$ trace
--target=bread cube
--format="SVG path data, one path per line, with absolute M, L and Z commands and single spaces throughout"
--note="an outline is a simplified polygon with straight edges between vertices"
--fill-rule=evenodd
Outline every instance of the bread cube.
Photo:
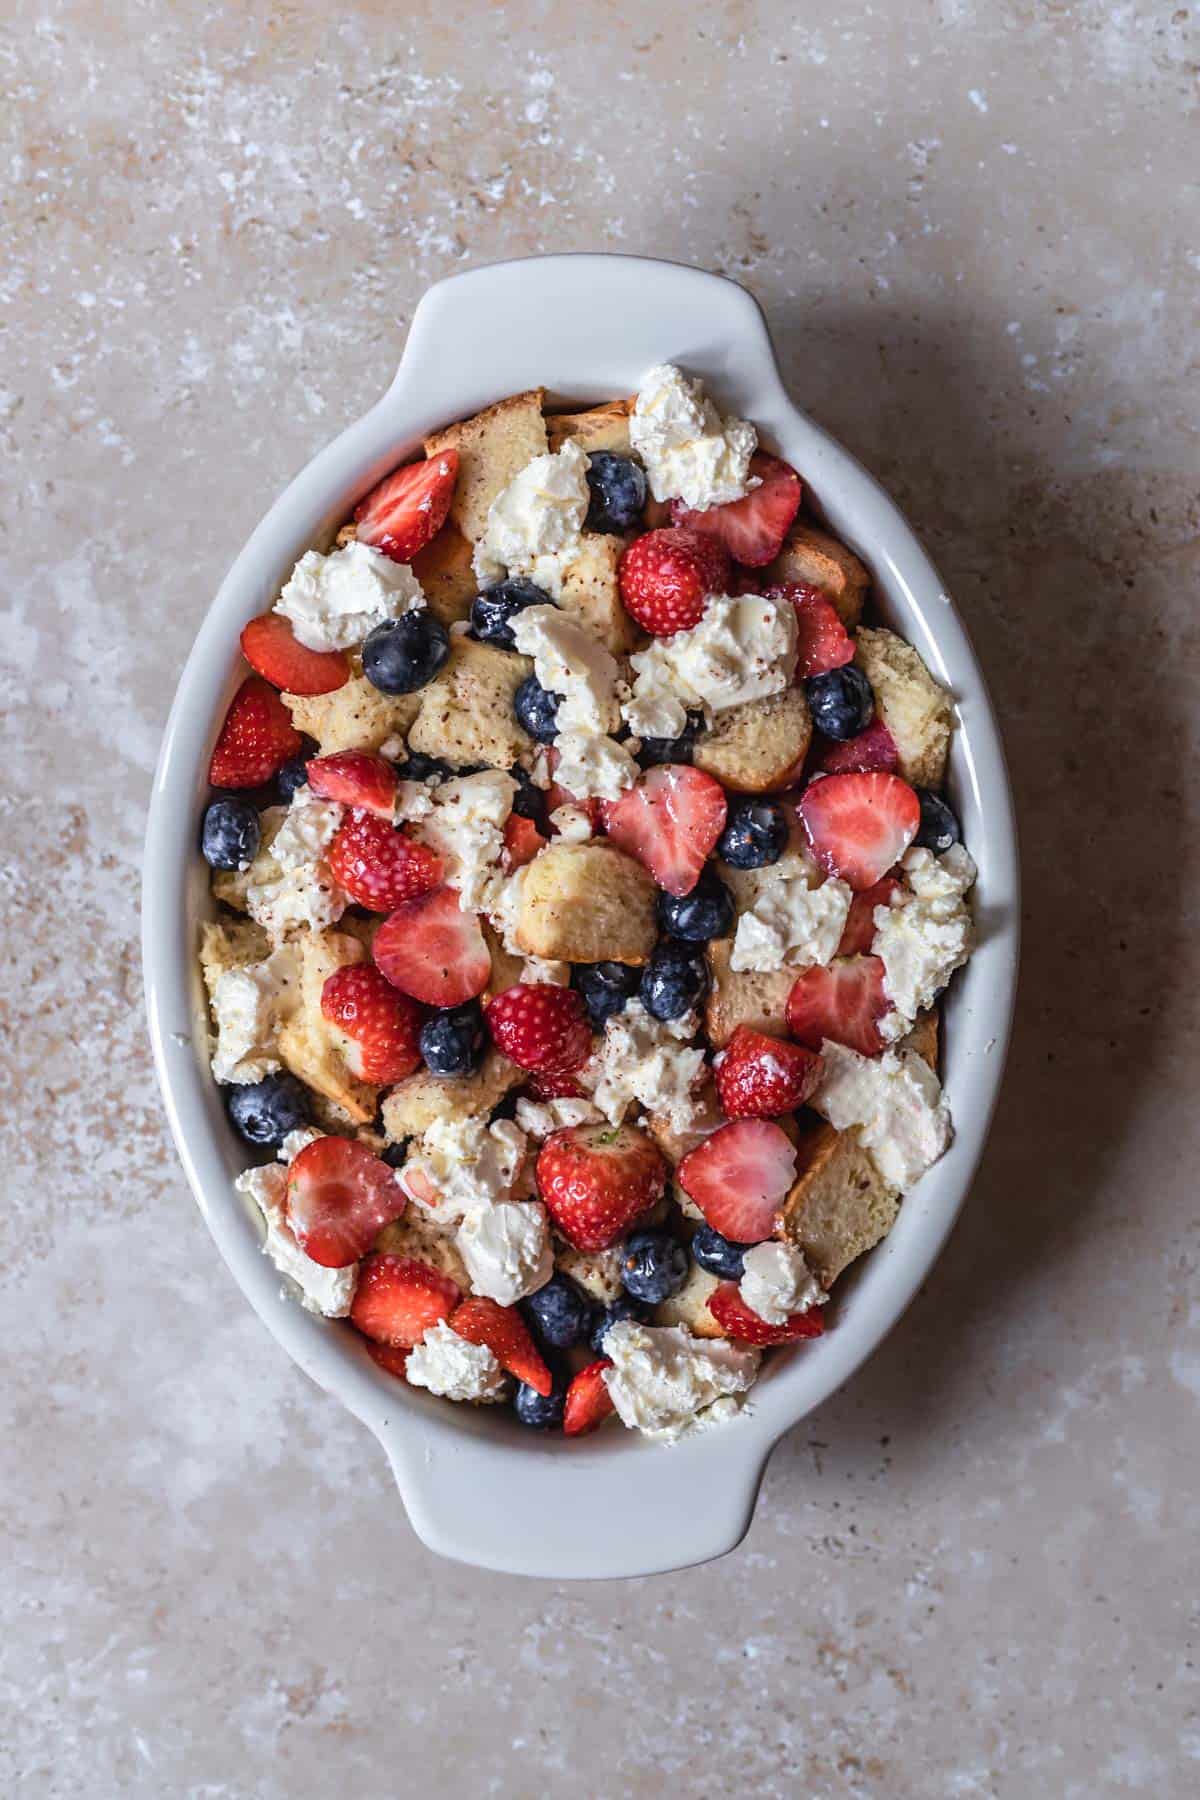
M 867 569 L 855 555 L 835 538 L 811 525 L 802 522 L 794 525 L 779 555 L 766 571 L 767 583 L 804 583 L 817 587 L 830 599 L 847 629 L 854 630 L 861 617 L 870 579 Z
M 724 1048 L 741 1024 L 772 1035 L 786 1035 L 786 1005 L 798 973 L 795 968 L 772 971 L 733 971 L 730 965 L 733 938 L 712 940 L 705 949 L 710 973 L 710 986 L 705 1005 L 704 1025 L 715 1048 Z
M 357 1078 L 348 1067 L 339 1048 L 335 1032 L 321 1013 L 321 995 L 326 979 L 339 968 L 364 962 L 367 950 L 355 936 L 331 928 L 319 934 L 304 930 L 291 940 L 300 960 L 300 1004 L 281 1028 L 278 1041 L 279 1056 L 292 1073 L 333 1104 L 355 1125 L 373 1120 L 378 1106 L 378 1088 Z
M 423 1068 L 393 1087 L 384 1099 L 382 1113 L 384 1128 L 389 1143 L 423 1135 L 436 1120 L 460 1120 L 469 1117 L 490 1115 L 507 1093 L 527 1079 L 523 1071 L 493 1048 L 488 1050 L 479 1066 L 468 1076 L 438 1076 Z
M 588 963 L 603 960 L 639 965 L 647 962 L 657 937 L 657 884 L 639 862 L 607 843 L 589 842 L 581 844 L 551 844 L 527 868 L 522 882 L 516 939 L 525 954 L 546 959 Z
M 913 785 L 936 789 L 943 785 L 950 740 L 955 721 L 953 697 L 935 680 L 917 651 L 898 635 L 884 628 L 862 628 L 857 635 L 855 660 L 874 690 L 879 715 L 895 741 L 899 756 L 899 773 Z
M 640 632 L 621 602 L 617 571 L 626 540 L 610 534 L 585 532 L 577 555 L 565 569 L 559 605 L 561 610 L 576 617 L 615 656 L 627 655 L 639 642 Z
M 465 1295 L 471 1292 L 470 1278 L 464 1261 L 454 1239 L 454 1231 L 438 1225 L 427 1217 L 415 1203 L 410 1202 L 401 1218 L 382 1228 L 374 1245 L 376 1251 L 413 1259 L 426 1264 L 454 1281 Z
M 634 397 L 607 402 L 584 412 L 546 414 L 545 423 L 550 450 L 557 452 L 568 439 L 576 439 L 587 453 L 599 450 L 614 452 L 626 456 L 632 456 L 628 421 L 634 406 Z
M 693 755 L 694 765 L 719 780 L 726 788 L 745 793 L 766 793 L 785 789 L 799 777 L 812 734 L 811 716 L 803 689 L 797 686 L 766 698 L 751 700 L 717 713 L 711 726 L 702 731 L 696 739 Z
M 431 458 L 448 449 L 457 450 L 460 460 L 459 474 L 449 514 L 450 522 L 471 545 L 484 536 L 490 504 L 533 458 L 547 451 L 547 434 L 541 411 L 545 391 L 536 389 L 504 398 L 472 417 L 448 427 L 425 440 L 426 455 Z
M 438 675 L 417 694 L 419 709 L 408 733 L 409 749 L 438 757 L 456 769 L 487 766 L 503 769 L 532 758 L 534 742 L 518 723 L 512 706 L 517 689 L 534 668 L 531 659 L 466 637 L 451 637 L 449 657 Z
M 472 545 L 453 524 L 447 522 L 440 531 L 412 560 L 412 569 L 421 584 L 430 611 L 446 626 L 468 616 L 478 585 L 472 565 Z
M 390 695 L 380 692 L 360 673 L 355 673 L 341 688 L 319 696 L 281 695 L 296 728 L 316 740 L 321 756 L 350 749 L 374 752 L 389 738 L 406 735 L 420 709 L 421 693 Z

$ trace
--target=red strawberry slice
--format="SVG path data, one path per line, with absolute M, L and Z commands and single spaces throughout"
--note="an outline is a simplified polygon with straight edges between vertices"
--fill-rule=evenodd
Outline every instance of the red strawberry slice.
M 449 1323 L 457 1335 L 469 1342 L 488 1347 L 505 1370 L 544 1396 L 550 1396 L 553 1384 L 551 1372 L 538 1350 L 520 1312 L 514 1307 L 502 1306 L 493 1300 L 482 1296 L 471 1296 L 463 1301 L 450 1316 Z
M 879 1021 L 893 1009 L 884 991 L 884 965 L 877 956 L 857 955 L 810 967 L 801 973 L 792 987 L 786 1010 L 788 1029 L 799 1042 L 818 1051 L 826 1038 L 870 1057 L 881 1054 L 886 1045 L 879 1031 Z
M 337 968 L 324 983 L 320 1000 L 322 1016 L 342 1033 L 347 1041 L 343 1057 L 354 1074 L 362 1081 L 388 1086 L 409 1076 L 420 1066 L 419 1034 L 426 1015 L 423 1007 L 389 983 L 376 966 L 364 963 Z
M 344 818 L 329 847 L 328 860 L 333 876 L 351 899 L 373 911 L 384 912 L 436 889 L 444 878 L 441 859 L 430 847 L 413 839 L 376 814 L 353 809 Z
M 547 1071 L 539 1071 L 531 1074 L 527 1086 L 528 1095 L 536 1101 L 544 1102 L 554 1098 L 579 1098 L 583 1096 L 583 1090 L 573 1073 L 554 1073 Z
M 894 774 L 883 772 L 834 774 L 812 782 L 799 800 L 798 812 L 816 860 L 827 873 L 845 880 L 856 892 L 872 886 L 896 864 L 913 839 L 920 825 L 920 803 L 912 787 Z
M 532 819 L 512 812 L 504 823 L 502 860 L 504 869 L 510 873 L 532 861 L 549 842 L 541 833 Z
M 742 1298 L 737 1284 L 731 1281 L 720 1284 L 708 1298 L 708 1308 L 726 1336 L 754 1345 L 765 1346 L 821 1336 L 825 1331 L 824 1308 L 819 1305 L 789 1316 L 785 1324 L 778 1326 L 770 1325 L 751 1309 Z
M 733 560 L 748 567 L 761 567 L 777 557 L 801 503 L 801 481 L 795 470 L 784 461 L 759 450 L 750 460 L 749 473 L 761 483 L 742 499 L 702 511 L 692 511 L 676 500 L 671 507 L 674 524 L 716 537 Z
M 311 1259 L 325 1267 L 345 1267 L 363 1257 L 381 1228 L 401 1216 L 408 1201 L 392 1170 L 362 1144 L 333 1134 L 315 1140 L 298 1153 L 289 1167 L 285 1208 L 288 1222 L 299 1245 Z
M 427 1330 L 450 1317 L 462 1297 L 456 1282 L 424 1262 L 390 1253 L 371 1254 L 363 1261 L 349 1319 L 364 1336 L 395 1351 L 407 1350 L 421 1342 Z
M 694 888 L 726 823 L 727 805 L 724 789 L 712 776 L 688 765 L 666 764 L 650 768 L 618 801 L 603 803 L 605 826 L 610 840 L 645 865 L 661 889 L 680 898 Z
M 356 538 L 395 560 L 406 564 L 439 532 L 446 519 L 454 494 L 459 466 L 458 451 L 446 450 L 424 462 L 408 465 L 393 472 L 361 501 L 355 512 Z
M 252 675 L 243 682 L 231 702 L 210 760 L 209 781 L 215 787 L 242 789 L 257 787 L 272 779 L 285 762 L 301 750 L 303 739 L 292 723 L 291 716 L 276 690 L 260 676 Z
M 307 765 L 307 782 L 313 793 L 321 797 L 371 813 L 390 822 L 393 818 L 398 781 L 394 767 L 380 756 L 361 751 L 348 750 L 312 759 Z
M 706 1221 L 724 1236 L 740 1243 L 757 1243 L 772 1235 L 777 1213 L 794 1180 L 796 1159 L 795 1148 L 779 1125 L 761 1118 L 741 1118 L 722 1127 L 680 1161 L 676 1178 L 705 1215 Z
M 574 989 L 541 982 L 519 983 L 491 999 L 484 1012 L 493 1039 L 502 1053 L 521 1068 L 565 1075 L 581 1066 L 592 1052 L 592 1033 L 583 999 Z
M 482 993 L 491 976 L 491 959 L 477 916 L 460 908 L 458 892 L 447 885 L 398 906 L 378 930 L 373 943 L 374 961 L 391 984 L 414 998 L 440 1008 L 458 1005 Z
M 272 611 L 250 621 L 240 635 L 242 652 L 250 666 L 276 688 L 298 695 L 315 696 L 332 692 L 345 684 L 350 675 L 349 661 L 342 651 L 317 651 L 302 645 L 296 637 L 290 620 Z
M 562 1430 L 566 1436 L 584 1435 L 595 1429 L 616 1410 L 603 1377 L 603 1371 L 612 1366 L 610 1359 L 600 1358 L 587 1365 L 576 1373 L 569 1384 L 565 1398 Z
M 863 732 L 848 740 L 836 741 L 825 738 L 819 734 L 814 738 L 813 766 L 826 774 L 867 773 L 875 771 L 894 772 L 899 766 L 898 750 L 893 735 L 878 715 Z
M 729 557 L 712 536 L 689 530 L 669 528 L 647 532 L 633 542 L 623 554 L 617 571 L 622 603 L 636 622 L 653 635 L 665 636 L 697 626 L 704 613 L 709 594 L 726 592 L 730 576 Z
M 853 641 L 832 604 L 821 590 L 809 584 L 795 583 L 775 586 L 764 590 L 772 597 L 791 602 L 796 618 L 798 639 L 797 679 L 831 671 L 852 662 L 855 654 Z
M 661 1152 L 647 1135 L 631 1127 L 602 1124 L 570 1127 L 548 1138 L 537 1158 L 536 1181 L 539 1193 L 561 1235 L 582 1251 L 603 1250 L 624 1237 L 631 1226 L 661 1198 L 668 1174 Z
M 368 1340 L 366 1347 L 369 1355 L 376 1364 L 388 1373 L 398 1378 L 406 1378 L 407 1363 L 410 1352 L 409 1347 L 392 1346 Z
M 716 1067 L 716 1083 L 723 1110 L 728 1118 L 749 1117 L 772 1118 L 791 1113 L 808 1100 L 821 1075 L 821 1058 L 807 1048 L 756 1031 L 745 1025 L 738 1027 Z
M 896 877 L 886 876 L 871 887 L 855 895 L 851 903 L 842 937 L 836 953 L 839 958 L 851 957 L 870 952 L 875 936 L 874 910 L 881 905 L 890 905 L 894 894 L 901 890 L 902 884 Z

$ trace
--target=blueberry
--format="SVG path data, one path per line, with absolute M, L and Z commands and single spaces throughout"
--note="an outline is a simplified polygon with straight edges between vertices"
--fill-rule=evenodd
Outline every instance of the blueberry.
M 774 864 L 781 856 L 788 840 L 788 823 L 781 807 L 771 802 L 747 797 L 730 800 L 726 825 L 717 845 L 718 854 L 732 867 L 744 870 Z
M 640 465 L 631 458 L 613 452 L 593 451 L 590 456 L 586 477 L 591 497 L 585 521 L 585 529 L 605 533 L 622 533 L 633 529 L 639 524 L 646 499 L 647 487 L 645 474 Z
M 395 764 L 396 773 L 399 779 L 424 783 L 435 777 L 439 780 L 447 780 L 460 771 L 453 771 L 448 764 L 435 757 L 416 751 L 407 751 L 404 760 Z
M 394 1169 L 402 1168 L 407 1159 L 408 1149 L 407 1141 L 396 1143 L 389 1143 L 381 1153 L 381 1160 L 388 1166 Z
M 419 1046 L 426 1065 L 433 1074 L 448 1076 L 468 1074 L 474 1069 L 482 1053 L 486 1036 L 482 1013 L 478 1002 L 473 1000 L 459 1006 L 437 1011 L 422 1024 L 419 1036 Z
M 649 1305 L 660 1304 L 679 1290 L 687 1277 L 688 1259 L 686 1251 L 669 1233 L 660 1231 L 641 1231 L 631 1235 L 626 1243 L 622 1257 L 622 1281 L 628 1294 Z
M 307 784 L 307 762 L 313 751 L 297 754 L 282 765 L 276 777 L 276 784 L 280 801 L 284 804 L 289 804 L 297 790 Z
M 623 1009 L 630 998 L 638 991 L 641 977 L 639 969 L 620 963 L 606 961 L 597 963 L 576 965 L 572 972 L 572 984 L 582 996 L 594 1030 L 601 1031 L 608 1019 Z
M 551 743 L 556 735 L 556 722 L 561 696 L 542 687 L 535 675 L 530 675 L 519 685 L 514 698 L 514 709 L 518 722 L 538 742 Z
M 224 870 L 243 869 L 253 861 L 260 843 L 260 823 L 257 811 L 246 799 L 223 797 L 211 802 L 203 815 L 201 851 L 210 868 Z
M 744 1253 L 749 1246 L 729 1240 L 710 1226 L 702 1225 L 696 1230 L 691 1241 L 691 1254 L 697 1264 L 707 1272 L 727 1280 L 740 1280 L 743 1273 Z
M 512 1403 L 517 1417 L 522 1424 L 533 1429 L 548 1430 L 561 1426 L 565 1402 L 565 1383 L 556 1380 L 550 1396 L 544 1396 L 526 1382 L 519 1382 Z
M 841 741 L 855 737 L 869 725 L 876 709 L 874 695 L 868 679 L 857 666 L 850 664 L 843 667 L 807 678 L 805 687 L 814 725 L 828 738 Z
M 549 836 L 547 798 L 546 792 L 534 783 L 528 771 L 520 765 L 514 765 L 510 772 L 518 785 L 512 804 L 512 812 L 532 821 L 545 836 Z
M 627 1293 L 605 1307 L 594 1325 L 590 1338 L 591 1346 L 598 1355 L 604 1353 L 604 1339 L 611 1326 L 626 1319 L 644 1322 L 648 1316 L 648 1309 L 645 1304 Z
M 552 597 L 537 585 L 527 580 L 511 579 L 500 582 L 478 594 L 472 604 L 470 616 L 471 629 L 476 639 L 511 650 L 516 648 L 510 621 L 521 611 L 533 605 L 553 605 Z
M 692 942 L 703 942 L 728 935 L 732 929 L 735 915 L 734 901 L 730 891 L 711 869 L 706 869 L 688 895 L 679 897 L 663 892 L 658 896 L 658 914 L 661 925 L 671 935 Z
M 311 1123 L 309 1092 L 297 1078 L 289 1073 L 270 1074 L 258 1083 L 231 1087 L 227 1096 L 227 1110 L 235 1129 L 250 1143 L 278 1148 L 289 1133 Z
M 684 730 L 677 739 L 643 738 L 637 757 L 639 764 L 644 768 L 655 765 L 672 763 L 687 764 L 692 762 L 695 739 L 703 725 L 703 714 L 696 712 L 688 713 Z
M 938 794 L 926 788 L 916 788 L 920 804 L 920 824 L 914 840 L 916 845 L 938 853 L 948 850 L 953 844 L 961 841 L 961 828 L 955 814 Z
M 522 1303 L 522 1309 L 538 1337 L 545 1344 L 562 1349 L 568 1348 L 585 1340 L 590 1333 L 595 1309 L 589 1299 L 565 1276 L 555 1273 L 544 1286 L 528 1296 Z
M 709 977 L 705 955 L 692 944 L 668 938 L 660 939 L 641 977 L 640 1000 L 651 1015 L 664 1022 L 680 1018 L 700 1002 L 707 990 Z
M 362 647 L 363 672 L 374 687 L 387 694 L 410 693 L 426 685 L 439 671 L 449 655 L 448 635 L 444 625 L 426 608 L 420 608 L 378 625 L 369 633 Z

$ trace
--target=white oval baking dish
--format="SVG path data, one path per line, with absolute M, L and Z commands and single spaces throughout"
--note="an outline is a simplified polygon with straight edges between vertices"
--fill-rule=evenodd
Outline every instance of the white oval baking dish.
M 584 254 L 512 261 L 454 276 L 429 290 L 417 308 L 394 382 L 374 407 L 313 459 L 270 509 L 233 565 L 200 628 L 170 713 L 153 788 L 144 867 L 144 973 L 156 1066 L 174 1138 L 203 1217 L 242 1291 L 295 1362 L 374 1431 L 389 1458 L 413 1527 L 433 1550 L 486 1568 L 556 1578 L 629 1576 L 682 1567 L 728 1552 L 746 1532 L 768 1455 L 779 1437 L 849 1378 L 894 1324 L 928 1273 L 961 1207 L 979 1159 L 1001 1080 L 1015 988 L 1018 940 L 1018 864 L 1009 788 L 997 726 L 969 640 L 938 576 L 901 514 L 869 474 L 788 399 L 759 305 L 732 281 L 687 267 L 642 258 Z M 259 1251 L 260 1231 L 232 1187 L 248 1157 L 228 1125 L 207 1061 L 205 1010 L 195 955 L 199 923 L 212 905 L 197 845 L 209 754 L 239 673 L 238 634 L 245 621 L 268 608 L 300 553 L 325 539 L 380 476 L 418 447 L 424 434 L 507 393 L 538 385 L 571 402 L 589 403 L 633 391 L 646 368 L 669 359 L 702 376 L 723 407 L 745 417 L 801 472 L 807 497 L 872 569 L 879 608 L 956 695 L 961 722 L 952 753 L 950 792 L 980 872 L 975 900 L 984 941 L 957 979 L 946 1009 L 944 1080 L 957 1131 L 953 1147 L 906 1198 L 892 1235 L 838 1285 L 832 1329 L 822 1340 L 771 1356 L 743 1417 L 667 1449 L 613 1426 L 583 1440 L 541 1439 L 493 1410 L 450 1406 L 379 1372 L 350 1327 L 317 1319 L 280 1295 L 280 1277 Z

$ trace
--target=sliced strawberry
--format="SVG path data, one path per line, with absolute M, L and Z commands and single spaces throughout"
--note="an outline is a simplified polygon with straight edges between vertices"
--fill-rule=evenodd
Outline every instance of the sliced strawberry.
M 533 820 L 514 812 L 510 814 L 504 825 L 503 832 L 504 841 L 502 859 L 505 870 L 511 872 L 528 864 L 545 848 L 548 841 L 541 833 Z
M 549 1396 L 553 1386 L 552 1374 L 537 1348 L 521 1314 L 516 1307 L 508 1307 L 482 1296 L 471 1296 L 464 1300 L 450 1316 L 449 1325 L 459 1337 L 477 1345 L 486 1345 L 506 1371 L 544 1396 Z
M 410 1353 L 410 1348 L 379 1343 L 368 1340 L 366 1348 L 373 1361 L 386 1372 L 398 1378 L 406 1378 L 407 1359 Z
M 537 1158 L 536 1173 L 537 1188 L 559 1232 L 579 1250 L 604 1250 L 625 1236 L 631 1226 L 660 1199 L 666 1185 L 667 1171 L 661 1152 L 648 1135 L 631 1127 L 602 1124 L 570 1127 L 547 1138 Z
M 765 591 L 776 599 L 790 601 L 796 617 L 798 640 L 797 679 L 827 672 L 852 662 L 855 654 L 854 643 L 829 599 L 820 589 L 805 583 L 790 583 L 769 588 Z
M 351 899 L 373 911 L 384 912 L 437 889 L 443 878 L 442 860 L 433 850 L 373 813 L 353 809 L 348 812 L 329 846 L 328 861 L 336 880 Z
M 342 651 L 317 651 L 302 645 L 296 637 L 290 621 L 282 615 L 272 611 L 250 621 L 242 631 L 240 640 L 243 655 L 252 668 L 276 688 L 301 696 L 316 696 L 335 691 L 346 683 L 351 673 L 348 659 Z
M 708 1308 L 726 1336 L 754 1345 L 765 1346 L 821 1336 L 825 1331 L 824 1308 L 818 1305 L 809 1308 L 803 1312 L 790 1315 L 784 1325 L 776 1326 L 767 1323 L 745 1303 L 735 1282 L 722 1282 L 708 1298 Z
M 377 1253 L 364 1258 L 349 1318 L 356 1328 L 375 1343 L 395 1350 L 407 1350 L 421 1342 L 427 1330 L 450 1317 L 462 1297 L 456 1282 L 424 1262 L 390 1253 Z
M 322 1136 L 302 1149 L 289 1166 L 285 1208 L 289 1225 L 299 1245 L 311 1259 L 325 1267 L 345 1267 L 363 1257 L 382 1227 L 403 1215 L 407 1201 L 393 1171 L 360 1142 L 335 1135 Z
M 448 449 L 423 462 L 411 464 L 396 470 L 367 495 L 355 510 L 356 538 L 398 562 L 407 563 L 441 530 L 453 499 L 459 466 L 458 452 Z
M 311 759 L 307 765 L 307 782 L 313 793 L 321 797 L 371 813 L 390 822 L 393 818 L 398 781 L 394 767 L 380 756 L 362 751 L 347 750 Z
M 528 1096 L 541 1103 L 554 1098 L 581 1098 L 584 1091 L 573 1073 L 554 1073 L 547 1071 L 532 1072 L 527 1085 Z
M 727 804 L 724 790 L 715 778 L 687 764 L 665 764 L 649 768 L 618 801 L 602 803 L 609 840 L 644 864 L 662 889 L 678 898 L 687 895 L 695 886 L 726 822 Z
M 861 955 L 836 959 L 827 965 L 814 965 L 799 974 L 787 1001 L 787 1027 L 799 1042 L 816 1051 L 827 1038 L 867 1056 L 880 1055 L 886 1046 L 878 1028 L 880 1020 L 893 1009 L 884 991 L 884 965 L 877 956 Z
M 414 1073 L 421 1063 L 419 1036 L 426 1010 L 387 981 L 378 968 L 366 962 L 337 968 L 325 981 L 321 995 L 321 1015 L 345 1037 L 344 1059 L 357 1078 L 376 1085 L 391 1085 Z
M 748 567 L 761 567 L 776 558 L 799 508 L 802 490 L 799 476 L 789 464 L 760 450 L 751 458 L 749 474 L 760 483 L 742 499 L 702 511 L 692 511 L 676 500 L 671 507 L 674 524 L 716 537 L 733 560 Z
M 436 1208 L 440 1202 L 440 1196 L 431 1179 L 421 1165 L 415 1162 L 407 1162 L 397 1173 L 397 1177 L 407 1194 L 431 1209 Z
M 794 1180 L 796 1159 L 794 1147 L 780 1126 L 762 1118 L 742 1118 L 722 1127 L 681 1160 L 676 1173 L 678 1181 L 703 1212 L 708 1223 L 722 1235 L 740 1243 L 758 1243 L 772 1234 L 777 1213 Z
M 292 723 L 291 716 L 276 690 L 259 675 L 248 676 L 236 692 L 222 725 L 210 762 L 209 779 L 214 787 L 245 789 L 257 787 L 272 779 L 285 762 L 301 750 L 303 739 Z
M 716 1083 L 722 1107 L 728 1118 L 748 1117 L 773 1118 L 789 1114 L 805 1103 L 817 1085 L 821 1072 L 821 1058 L 806 1047 L 766 1035 L 742 1024 L 735 1032 L 716 1067 Z
M 556 781 L 552 779 L 545 798 L 547 812 L 552 813 L 562 806 L 574 806 L 586 813 L 591 823 L 593 831 L 599 830 L 602 822 L 602 801 L 595 797 L 578 798 Z M 549 772 L 553 775 L 559 761 L 559 751 L 551 745 L 547 751 Z
M 521 1068 L 554 1074 L 566 1074 L 582 1066 L 592 1052 L 592 1033 L 584 1001 L 575 989 L 542 982 L 521 982 L 491 999 L 484 1013 L 494 1041 L 502 1053 Z
M 828 739 L 819 734 L 814 737 L 812 766 L 825 774 L 866 773 L 875 771 L 894 772 L 899 766 L 898 750 L 893 735 L 877 715 L 870 725 L 855 737 L 840 741 Z
M 800 798 L 798 812 L 816 860 L 827 873 L 845 880 L 856 892 L 872 886 L 896 864 L 920 828 L 920 802 L 912 787 L 894 774 L 883 772 L 833 774 L 812 782 Z
M 620 560 L 618 577 L 622 602 L 635 621 L 654 636 L 666 636 L 696 626 L 702 617 L 710 594 L 726 592 L 730 575 L 729 557 L 712 537 L 693 531 L 670 528 L 647 532 L 630 545 Z
M 875 936 L 874 910 L 881 905 L 890 905 L 894 894 L 901 890 L 902 884 L 896 877 L 886 876 L 871 887 L 856 894 L 851 903 L 842 937 L 836 953 L 839 958 L 851 957 L 870 952 Z
M 602 1373 L 612 1366 L 610 1359 L 600 1358 L 582 1368 L 573 1376 L 566 1393 L 563 1418 L 563 1431 L 566 1436 L 584 1435 L 595 1429 L 616 1411 Z
M 491 976 L 491 959 L 477 916 L 460 908 L 458 892 L 447 885 L 398 906 L 378 930 L 373 943 L 374 961 L 391 984 L 412 997 L 439 1008 L 456 1006 L 482 993 Z

